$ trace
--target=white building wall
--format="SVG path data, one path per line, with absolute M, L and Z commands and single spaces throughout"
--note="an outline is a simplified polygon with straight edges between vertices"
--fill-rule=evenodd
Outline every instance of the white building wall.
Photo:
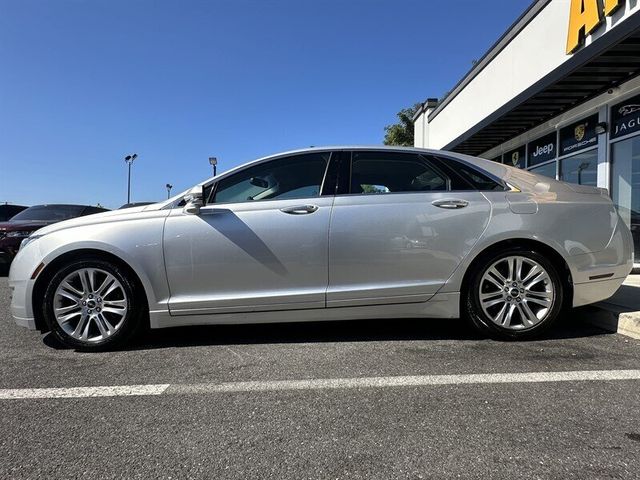
M 570 0 L 553 0 L 536 15 L 509 44 L 452 99 L 431 121 L 423 119 L 428 129 L 428 135 L 416 136 L 415 145 L 419 147 L 442 148 L 463 134 L 567 61 L 571 56 L 566 54 L 567 29 L 569 20 Z M 630 15 L 640 9 L 640 1 L 630 0 L 587 40 L 587 44 L 618 25 Z M 425 111 L 417 120 L 428 116 Z

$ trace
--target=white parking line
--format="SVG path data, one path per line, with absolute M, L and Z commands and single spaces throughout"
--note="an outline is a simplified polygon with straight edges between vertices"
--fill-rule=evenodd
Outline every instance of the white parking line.
M 0 390 L 0 400 L 15 399 L 61 398 L 113 397 L 116 396 L 140 396 L 161 395 L 169 386 L 169 384 L 159 384 L 155 385 L 138 385 L 116 386 L 79 387 L 63 388 L 39 388 L 17 389 L 4 389 Z
M 195 384 L 163 384 L 89 387 L 13 389 L 0 389 L 0 400 L 50 398 L 75 398 L 129 396 L 147 396 L 167 394 L 200 394 L 329 389 L 349 389 L 453 385 L 540 383 L 557 382 L 640 380 L 640 370 L 599 370 L 594 371 L 539 372 L 515 373 L 473 374 L 407 376 L 290 380 L 258 381 Z

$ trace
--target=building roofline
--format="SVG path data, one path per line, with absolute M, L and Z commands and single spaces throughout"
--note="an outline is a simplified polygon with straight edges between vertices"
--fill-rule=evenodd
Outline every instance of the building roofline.
M 498 119 L 521 104 L 534 95 L 544 90 L 586 64 L 591 60 L 631 35 L 636 31 L 640 30 L 640 10 L 631 15 L 623 22 L 614 29 L 594 41 L 574 54 L 571 58 L 539 80 L 501 107 L 497 109 L 474 126 L 451 141 L 441 148 L 444 150 L 451 150 L 496 121 Z M 570 107 L 573 108 L 602 93 L 602 91 L 596 91 L 592 96 L 585 98 Z M 624 81 L 629 80 L 638 75 L 636 74 L 625 77 Z
M 490 48 L 480 59 L 463 77 L 429 115 L 429 121 L 433 120 L 480 72 L 498 55 L 552 0 L 535 0 Z M 426 110 L 421 107 L 415 118 Z

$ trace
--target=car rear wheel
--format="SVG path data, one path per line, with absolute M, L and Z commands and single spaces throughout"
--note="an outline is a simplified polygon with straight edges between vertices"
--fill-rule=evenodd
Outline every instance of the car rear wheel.
M 535 251 L 513 248 L 485 258 L 474 272 L 467 293 L 465 314 L 477 330 L 495 337 L 511 339 L 524 339 L 538 336 L 556 322 L 561 312 L 564 295 L 563 284 L 555 267 L 546 257 Z
M 49 327 L 58 340 L 65 345 L 76 349 L 88 351 L 99 351 L 115 348 L 127 342 L 141 329 L 144 306 L 140 296 L 141 292 L 136 292 L 135 284 L 126 272 L 118 266 L 100 259 L 76 261 L 60 269 L 53 277 L 46 290 L 44 297 L 44 317 Z

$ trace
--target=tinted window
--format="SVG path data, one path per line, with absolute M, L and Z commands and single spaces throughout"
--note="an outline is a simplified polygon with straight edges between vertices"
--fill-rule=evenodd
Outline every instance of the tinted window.
M 438 158 L 441 164 L 451 173 L 452 181 L 451 189 L 459 191 L 477 190 L 480 191 L 490 191 L 494 190 L 501 191 L 505 191 L 505 186 L 493 179 L 488 175 L 479 170 L 468 165 L 463 162 L 454 160 L 450 158 Z
M 247 168 L 229 177 L 220 180 L 215 188 L 213 203 L 231 203 L 264 200 L 276 200 L 315 197 L 319 195 L 325 170 L 330 156 L 329 152 L 305 154 L 282 158 Z
M 84 210 L 83 215 L 88 215 L 92 214 L 105 212 L 109 210 L 99 207 L 95 207 L 89 206 Z
M 51 221 L 52 220 L 59 221 L 80 216 L 85 208 L 84 206 L 68 205 L 43 205 L 41 206 L 34 206 L 22 211 L 12 218 L 12 221 L 37 220 Z
M 376 194 L 406 192 L 446 191 L 448 187 L 448 178 L 438 171 L 423 158 L 418 155 L 389 152 L 354 152 L 352 159 L 351 182 L 351 193 L 362 194 Z

